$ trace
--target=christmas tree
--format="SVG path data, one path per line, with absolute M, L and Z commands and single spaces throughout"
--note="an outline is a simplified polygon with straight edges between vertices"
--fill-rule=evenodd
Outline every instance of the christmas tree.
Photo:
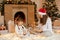
M 55 0 L 45 0 L 45 3 L 43 3 L 43 7 L 45 7 L 47 11 L 47 12 L 52 19 L 52 21 L 57 20 L 55 19 L 60 18 L 60 16 L 58 8 L 56 5 L 56 4 Z

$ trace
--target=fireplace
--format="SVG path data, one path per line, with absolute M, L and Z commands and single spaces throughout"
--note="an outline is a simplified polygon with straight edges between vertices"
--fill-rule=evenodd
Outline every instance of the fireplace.
M 14 20 L 14 15 L 18 12 L 23 12 L 25 16 L 25 22 L 26 20 L 25 25 L 27 26 L 29 24 L 33 23 L 35 21 L 34 17 L 34 13 L 35 9 L 34 11 L 35 5 L 31 5 L 27 4 L 26 5 L 24 4 L 19 5 L 21 4 L 5 4 L 4 7 L 4 15 L 6 24 L 8 24 L 9 19 L 10 20 Z

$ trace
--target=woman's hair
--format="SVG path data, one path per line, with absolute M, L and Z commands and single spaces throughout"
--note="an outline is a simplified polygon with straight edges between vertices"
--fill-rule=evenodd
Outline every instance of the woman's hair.
M 46 25 L 47 18 L 48 16 L 47 15 L 43 15 L 43 18 L 40 18 L 40 23 L 44 25 L 45 23 Z

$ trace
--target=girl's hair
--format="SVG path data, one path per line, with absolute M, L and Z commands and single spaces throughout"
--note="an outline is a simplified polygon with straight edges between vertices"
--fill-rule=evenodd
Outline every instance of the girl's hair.
M 22 21 L 25 22 L 25 16 L 23 12 L 20 11 L 16 13 L 14 17 L 14 20 L 18 21 Z
M 20 17 L 18 17 L 16 21 L 22 21 L 25 22 L 23 21 L 25 20 Z
M 44 25 L 45 23 L 46 25 L 47 18 L 48 16 L 47 15 L 43 15 L 43 18 L 40 18 L 40 23 Z

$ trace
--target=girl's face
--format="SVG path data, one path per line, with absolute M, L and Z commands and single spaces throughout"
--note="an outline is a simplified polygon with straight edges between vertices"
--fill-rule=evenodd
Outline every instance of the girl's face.
M 37 15 L 38 18 L 43 18 L 43 15 Z
M 18 27 L 19 26 L 23 25 L 23 21 L 19 21 L 18 23 Z
M 40 15 L 41 18 L 43 18 L 43 15 Z

